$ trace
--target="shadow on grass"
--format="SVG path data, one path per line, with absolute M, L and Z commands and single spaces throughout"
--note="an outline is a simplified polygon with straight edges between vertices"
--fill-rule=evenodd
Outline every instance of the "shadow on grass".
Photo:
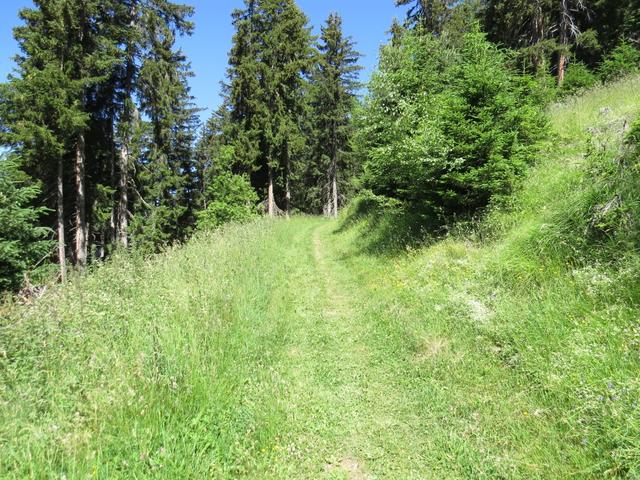
M 370 194 L 362 196 L 355 200 L 342 219 L 338 227 L 334 230 L 334 234 L 341 234 L 357 228 L 356 244 L 357 250 L 363 253 L 384 256 L 395 256 L 417 247 L 430 244 L 441 238 L 445 231 L 441 223 L 434 221 L 435 216 L 424 212 L 414 210 L 394 200 L 376 196 Z

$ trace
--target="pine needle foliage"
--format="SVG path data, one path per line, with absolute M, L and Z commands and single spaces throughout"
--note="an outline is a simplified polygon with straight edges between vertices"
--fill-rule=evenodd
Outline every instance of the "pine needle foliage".
M 545 121 L 535 82 L 529 77 L 518 75 L 510 69 L 507 55 L 485 39 L 483 34 L 476 32 L 465 35 L 460 43 L 447 41 L 431 35 L 407 33 L 398 46 L 388 46 L 383 49 L 379 70 L 372 79 L 370 93 L 358 118 L 359 128 L 356 138 L 357 149 L 364 162 L 364 185 L 376 194 L 397 199 L 433 218 L 444 220 L 453 216 L 470 215 L 487 206 L 491 200 L 507 195 L 535 156 L 537 144 L 545 134 Z

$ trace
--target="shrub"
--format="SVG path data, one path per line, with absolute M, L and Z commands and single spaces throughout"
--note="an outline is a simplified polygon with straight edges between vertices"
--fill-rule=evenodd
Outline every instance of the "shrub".
M 244 222 L 257 216 L 256 202 L 259 198 L 246 177 L 229 173 L 224 173 L 217 176 L 207 191 L 210 201 L 205 209 L 198 213 L 198 227 L 202 229 L 213 229 L 229 222 Z
M 32 206 L 32 202 L 39 194 L 39 188 L 29 182 L 29 177 L 19 170 L 17 159 L 9 157 L 0 157 L 0 291 L 19 288 L 22 282 L 23 274 L 30 269 L 51 250 L 51 242 L 46 239 L 50 232 L 47 228 L 38 226 L 37 222 L 40 215 L 45 212 L 45 208 L 36 208 Z
M 569 65 L 566 72 L 564 82 L 562 86 L 562 91 L 567 94 L 575 94 L 592 87 L 598 82 L 598 78 L 587 66 L 580 62 L 576 62 Z
M 640 52 L 629 43 L 623 42 L 610 53 L 603 61 L 600 67 L 600 74 L 604 82 L 613 81 L 626 75 L 640 72 Z
M 369 95 L 358 120 L 359 127 L 355 142 L 355 149 L 363 159 L 365 172 L 364 185 L 376 194 L 398 199 L 417 209 L 444 220 L 452 216 L 467 215 L 487 205 L 492 198 L 508 194 L 515 181 L 533 159 L 537 142 L 544 134 L 546 122 L 543 116 L 539 83 L 530 77 L 517 75 L 508 66 L 508 57 L 480 33 L 466 34 L 460 44 L 448 44 L 446 40 L 427 35 L 407 34 L 400 46 L 388 46 L 383 49 L 379 69 L 372 79 Z

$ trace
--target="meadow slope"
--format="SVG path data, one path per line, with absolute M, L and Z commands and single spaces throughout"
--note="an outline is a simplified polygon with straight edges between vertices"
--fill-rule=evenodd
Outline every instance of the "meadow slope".
M 630 79 L 551 108 L 554 137 L 511 201 L 491 212 L 481 224 L 414 248 L 405 248 L 397 236 L 402 225 L 393 214 L 351 211 L 339 222 L 307 217 L 230 226 L 216 233 L 200 234 L 186 245 L 149 259 L 121 256 L 62 286 L 52 288 L 32 305 L 4 305 L 0 322 L 0 478 L 345 478 L 349 479 L 564 478 L 640 477 L 640 324 L 640 258 L 631 246 L 612 262 L 605 257 L 606 245 L 583 245 L 584 226 L 579 222 L 597 192 L 585 154 L 591 135 L 606 134 L 607 148 L 618 148 L 625 125 L 638 114 L 640 79 Z

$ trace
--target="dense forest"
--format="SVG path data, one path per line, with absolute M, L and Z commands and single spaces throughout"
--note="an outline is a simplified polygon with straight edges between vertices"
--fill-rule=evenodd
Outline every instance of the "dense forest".
M 193 8 L 166 0 L 39 0 L 22 12 L 14 34 L 20 48 L 14 73 L 0 89 L 0 141 L 4 147 L 0 181 L 3 222 L 0 239 L 0 286 L 4 289 L 20 288 L 28 277 L 35 281 L 50 276 L 56 263 L 60 280 L 66 277 L 68 264 L 76 270 L 107 258 L 119 248 L 151 253 L 190 237 L 196 229 L 208 229 L 261 214 L 289 216 L 300 212 L 333 216 L 356 195 L 365 194 L 400 202 L 416 214 L 423 226 L 435 231 L 459 218 L 471 218 L 508 194 L 534 159 L 539 143 L 548 134 L 543 110 L 549 102 L 603 82 L 611 81 L 639 69 L 640 6 L 636 0 L 555 0 L 519 1 L 487 0 L 396 0 L 397 5 L 408 7 L 408 18 L 390 25 L 390 42 L 381 49 L 379 65 L 363 97 L 356 41 L 344 34 L 340 14 L 332 14 L 315 38 L 307 18 L 293 0 L 249 0 L 231 16 L 235 30 L 221 106 L 203 126 L 189 89 L 190 61 L 176 45 L 176 37 L 193 33 Z

